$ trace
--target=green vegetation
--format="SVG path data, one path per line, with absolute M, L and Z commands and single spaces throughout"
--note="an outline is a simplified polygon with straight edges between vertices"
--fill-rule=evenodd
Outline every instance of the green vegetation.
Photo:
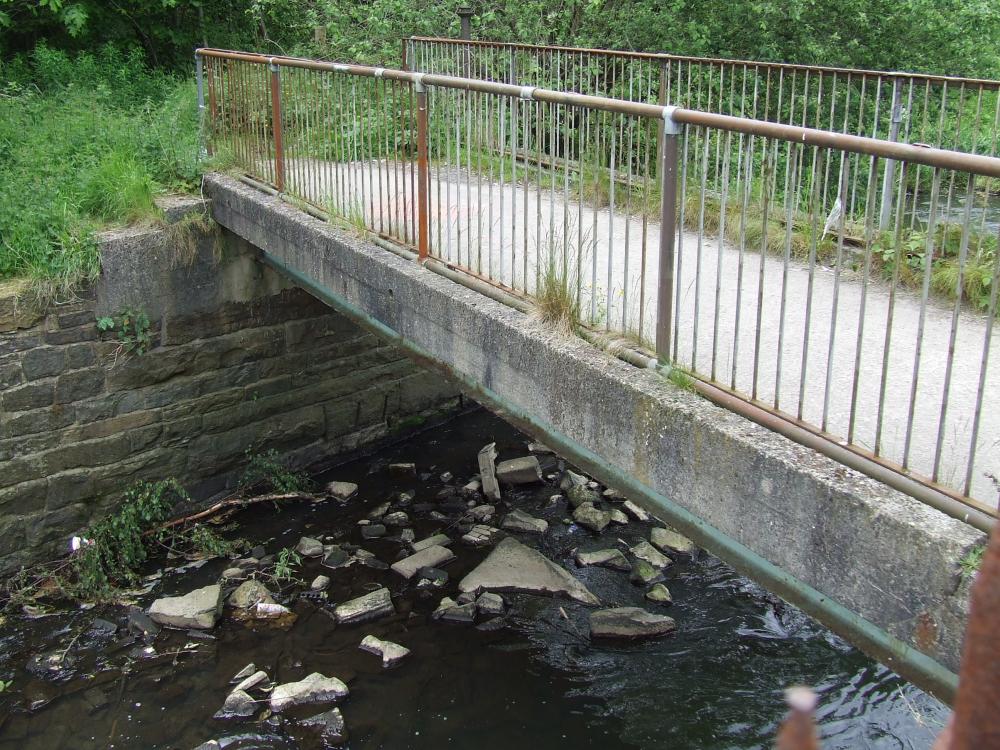
M 200 179 L 197 108 L 193 83 L 147 68 L 138 51 L 124 53 L 111 47 L 73 57 L 41 44 L 31 53 L 0 64 L 0 279 L 18 277 L 31 279 L 36 302 L 71 298 L 79 285 L 95 279 L 100 269 L 94 232 L 109 224 L 161 220 L 153 199 L 159 191 L 193 191 Z
M 149 557 L 146 535 L 165 522 L 177 503 L 188 499 L 188 495 L 175 479 L 155 482 L 139 482 L 127 491 L 118 510 L 92 525 L 85 533 L 83 547 L 71 559 L 73 563 L 71 575 L 62 582 L 61 588 L 73 597 L 81 599 L 106 599 L 118 584 L 137 582 L 139 566 Z
M 301 562 L 301 556 L 294 550 L 290 548 L 283 548 L 276 557 L 274 567 L 271 575 L 274 580 L 278 582 L 289 581 L 295 580 L 295 569 Z
M 107 316 L 98 318 L 96 324 L 99 331 L 104 332 L 110 331 L 115 333 L 119 342 L 119 348 L 115 356 L 116 360 L 120 353 L 127 355 L 133 354 L 140 355 L 148 351 L 152 343 L 150 332 L 150 320 L 144 311 L 127 308 L 114 316 Z
M 246 451 L 248 465 L 240 482 L 240 486 L 244 488 L 254 487 L 264 484 L 272 491 L 278 493 L 292 493 L 305 491 L 310 485 L 309 477 L 305 473 L 292 471 L 280 459 L 276 451 L 272 449 L 262 453 L 258 453 L 251 450 Z
M 981 544 L 968 552 L 959 562 L 962 572 L 962 577 L 967 577 L 971 576 L 979 570 L 985 553 L 986 548 L 986 544 Z

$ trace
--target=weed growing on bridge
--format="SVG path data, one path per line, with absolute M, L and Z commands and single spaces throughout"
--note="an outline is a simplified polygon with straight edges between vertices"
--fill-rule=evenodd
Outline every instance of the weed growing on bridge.
M 114 316 L 108 316 L 98 317 L 96 325 L 100 332 L 113 332 L 117 337 L 119 345 L 112 358 L 116 362 L 123 355 L 127 356 L 132 354 L 141 355 L 148 351 L 152 344 L 152 338 L 150 332 L 150 321 L 146 312 L 140 309 L 126 308 Z
M 962 569 L 962 576 L 967 577 L 971 576 L 979 570 L 985 553 L 986 548 L 986 544 L 981 544 L 968 552 L 959 562 Z

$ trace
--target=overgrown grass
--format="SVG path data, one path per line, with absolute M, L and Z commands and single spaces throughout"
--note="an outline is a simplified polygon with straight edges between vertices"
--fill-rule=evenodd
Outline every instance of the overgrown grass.
M 154 197 L 162 191 L 184 192 L 196 189 L 202 168 L 198 138 L 199 126 L 194 82 L 148 70 L 137 53 L 121 52 L 111 47 L 74 57 L 40 46 L 30 55 L 0 65 L 0 279 L 18 277 L 31 279 L 37 303 L 70 298 L 80 285 L 96 278 L 100 270 L 95 232 L 110 224 L 160 220 Z

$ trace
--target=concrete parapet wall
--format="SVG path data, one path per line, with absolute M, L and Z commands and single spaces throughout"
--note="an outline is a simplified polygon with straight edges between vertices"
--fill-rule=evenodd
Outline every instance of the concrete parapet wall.
M 232 487 L 246 464 L 245 451 L 275 449 L 299 465 L 311 464 L 382 438 L 415 415 L 457 402 L 457 389 L 309 295 L 257 261 L 244 241 L 212 231 L 196 233 L 194 256 L 178 264 L 174 233 L 150 228 L 106 234 L 101 241 L 103 273 L 100 281 L 73 304 L 57 305 L 33 316 L 20 313 L 0 336 L 0 572 L 65 551 L 68 536 L 111 507 L 134 480 L 176 477 L 198 500 Z M 96 325 L 97 315 L 112 315 L 127 306 L 148 312 L 154 347 L 146 354 L 127 356 L 112 335 L 101 334 Z
M 802 584 L 813 589 L 812 602 L 828 598 L 909 646 L 957 672 L 968 594 L 958 561 L 984 536 L 970 527 L 675 386 L 651 370 L 641 370 L 606 355 L 577 338 L 561 335 L 520 313 L 378 247 L 337 230 L 287 204 L 229 178 L 212 176 L 205 182 L 217 221 L 279 262 L 391 336 L 398 335 L 434 365 L 462 380 L 556 444 L 579 446 L 579 454 L 600 457 L 586 467 L 614 486 L 616 478 L 632 478 L 643 485 L 646 502 L 675 519 L 689 513 L 701 520 L 681 525 L 704 542 L 719 533 L 795 579 L 790 590 Z

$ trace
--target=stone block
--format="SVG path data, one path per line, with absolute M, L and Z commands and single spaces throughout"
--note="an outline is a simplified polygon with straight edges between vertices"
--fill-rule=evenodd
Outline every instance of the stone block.
M 66 347 L 50 346 L 42 346 L 25 351 L 21 359 L 21 366 L 26 380 L 31 381 L 55 376 L 61 373 L 65 367 Z
M 60 375 L 56 381 L 54 402 L 58 404 L 66 404 L 84 400 L 97 395 L 103 391 L 105 386 L 105 372 L 103 368 L 96 367 L 73 371 Z
M 4 412 L 18 412 L 50 406 L 53 402 L 55 393 L 55 381 L 47 380 L 42 382 L 30 383 L 5 390 L 0 398 Z

